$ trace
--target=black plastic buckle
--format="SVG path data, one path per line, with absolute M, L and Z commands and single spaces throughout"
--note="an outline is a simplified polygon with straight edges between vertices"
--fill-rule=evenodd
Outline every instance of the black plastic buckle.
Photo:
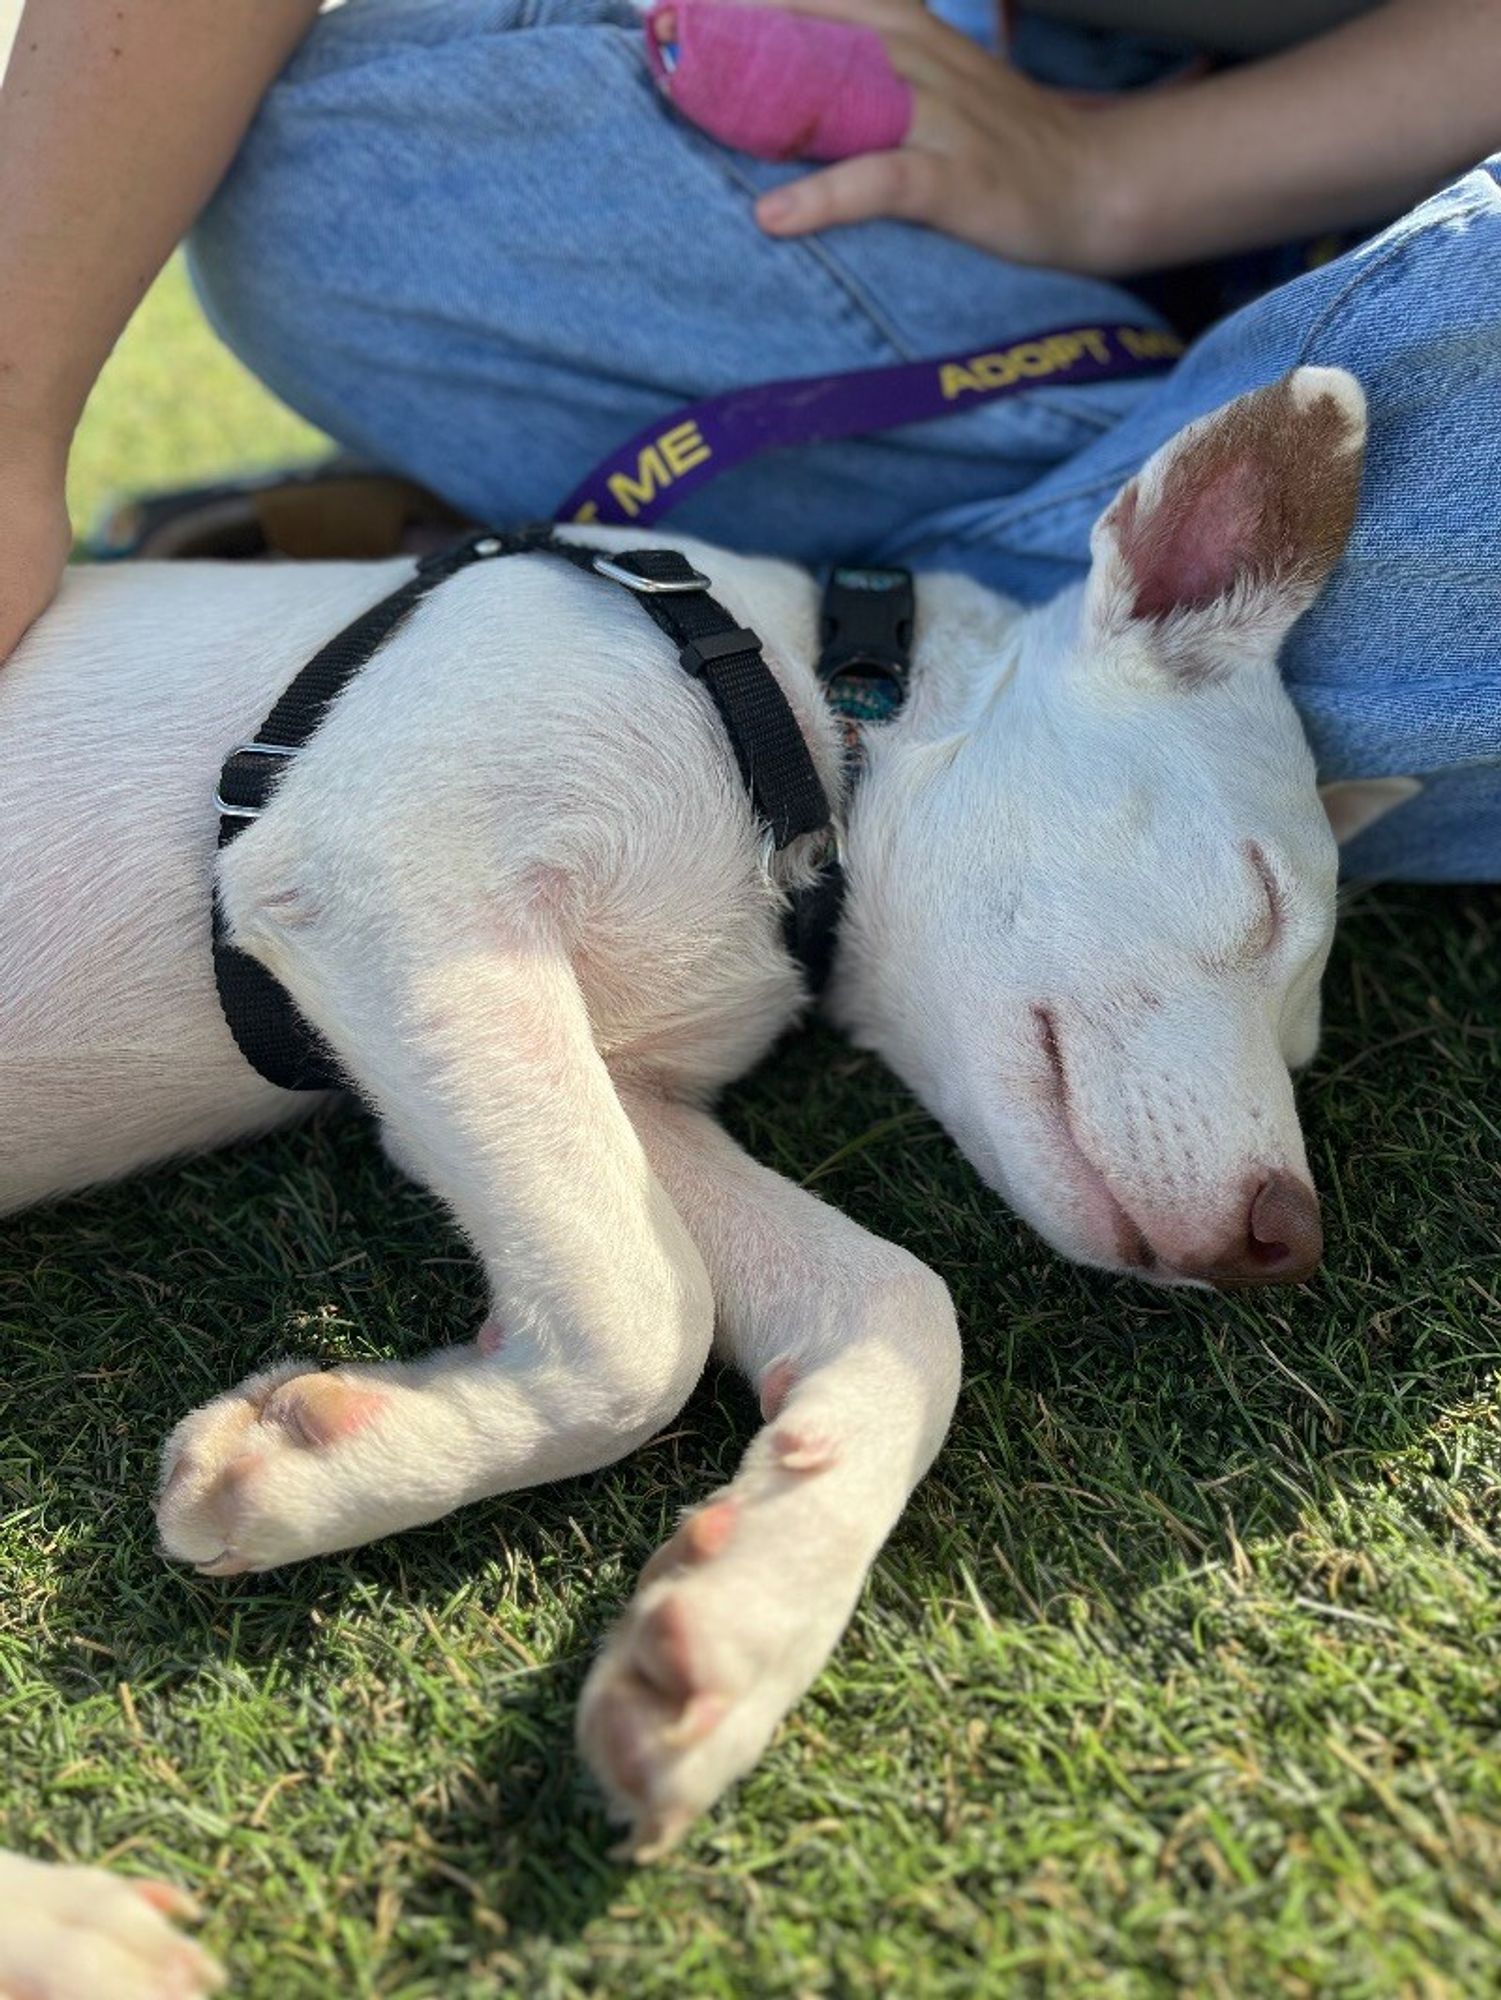
M 819 677 L 824 685 L 853 670 L 884 677 L 904 696 L 910 671 L 915 615 L 915 599 L 911 572 L 904 569 L 837 567 L 830 574 L 821 603 Z

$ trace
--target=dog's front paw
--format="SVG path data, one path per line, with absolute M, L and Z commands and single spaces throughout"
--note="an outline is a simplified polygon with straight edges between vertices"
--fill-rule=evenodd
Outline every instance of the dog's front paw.
M 295 1361 L 257 1375 L 183 1419 L 166 1444 L 156 1516 L 165 1552 L 207 1574 L 224 1576 L 268 1569 L 300 1558 L 357 1544 L 387 1530 L 379 1495 L 392 1484 L 386 1449 L 373 1435 L 391 1399 L 392 1387 L 350 1371 L 320 1371 Z
M 697 1816 L 755 1763 L 782 1717 L 816 1676 L 845 1626 L 863 1578 L 864 1564 L 802 1540 L 799 1517 L 804 1482 L 824 1467 L 824 1445 L 803 1439 L 770 1477 L 738 1482 L 685 1520 L 643 1573 L 641 1587 L 592 1669 L 580 1700 L 579 1747 L 605 1792 L 611 1815 L 630 1827 L 619 1851 L 639 1861 L 654 1860 L 674 1845 Z
M 0 1853 L 0 1995 L 25 2000 L 197 2000 L 220 1989 L 225 1975 L 210 1956 L 182 1935 L 175 1923 L 196 1915 L 191 1899 L 168 1883 L 121 1878 L 93 1868 L 48 1865 Z

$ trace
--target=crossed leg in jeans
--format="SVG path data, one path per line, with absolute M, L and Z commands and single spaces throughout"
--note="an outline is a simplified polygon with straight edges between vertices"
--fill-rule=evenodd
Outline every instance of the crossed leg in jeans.
M 830 372 L 1000 345 L 1052 327 L 1155 317 L 1125 288 L 1093 279 L 1014 266 L 916 227 L 883 221 L 791 242 L 764 237 L 751 216 L 754 195 L 791 172 L 721 148 L 669 111 L 649 77 L 637 11 L 623 0 L 366 0 L 321 20 L 267 103 L 192 245 L 195 276 L 212 319 L 233 348 L 283 397 L 349 447 L 420 478 L 478 519 L 543 518 L 606 452 L 685 401 L 779 376 Z M 1501 871 L 1501 611 L 1493 544 L 1501 413 L 1501 160 L 1479 168 L 1362 248 L 1268 295 L 1210 331 L 1168 379 L 1050 390 L 884 436 L 785 452 L 727 475 L 668 516 L 686 532 L 808 561 L 880 556 L 967 570 L 1002 591 L 1036 600 L 1084 573 L 1089 525 L 1107 496 L 1186 420 L 1301 362 L 1347 366 L 1365 383 L 1371 409 L 1370 467 L 1355 537 L 1334 582 L 1287 646 L 1284 669 L 1327 777 L 1414 774 L 1426 789 L 1346 855 L 1350 871 L 1425 880 L 1490 878 Z

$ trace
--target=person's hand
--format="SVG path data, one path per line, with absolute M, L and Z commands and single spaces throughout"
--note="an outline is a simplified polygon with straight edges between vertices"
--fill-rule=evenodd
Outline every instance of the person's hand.
M 20 430 L 0 413 L 0 669 L 28 628 L 52 600 L 72 545 L 64 494 L 66 451 L 57 441 Z
M 1103 193 L 1096 161 L 1095 128 L 1099 113 L 1032 81 L 925 11 L 919 0 L 771 0 L 793 11 L 863 25 L 879 32 L 892 65 L 914 88 L 914 116 L 907 138 L 898 149 L 856 156 L 770 192 L 757 202 L 757 221 L 770 235 L 795 236 L 876 217 L 893 217 L 922 223 L 1013 260 L 1083 270 L 1105 269 L 1110 254 L 1100 224 Z

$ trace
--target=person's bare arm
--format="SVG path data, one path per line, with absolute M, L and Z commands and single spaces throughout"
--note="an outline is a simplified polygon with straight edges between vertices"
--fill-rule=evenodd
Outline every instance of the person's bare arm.
M 62 487 L 73 430 L 98 371 L 141 296 L 220 179 L 266 87 L 315 16 L 318 0 L 27 0 L 0 95 L 0 661 L 51 597 L 69 546 Z
M 1288 51 L 1177 88 L 1135 94 L 1090 107 L 1034 84 L 905 0 L 786 0 L 795 10 L 868 23 L 880 31 L 894 63 L 914 84 L 917 115 L 902 149 L 850 159 L 761 199 L 758 218 L 774 234 L 797 234 L 881 214 L 921 221 L 1010 258 L 1111 275 L 1129 273 L 1380 218 L 1409 204 L 1501 144 L 1501 7 L 1496 0 L 1394 0 Z
M 1501 145 L 1501 8 L 1492 0 L 1387 0 L 1387 4 L 1299 47 L 1210 77 L 1157 99 L 1128 98 L 1102 111 L 1099 144 L 1106 167 L 1118 166 L 1116 201 L 1100 188 L 1108 223 L 1126 244 L 1129 266 L 1146 268 L 1381 219 L 1398 213 Z

